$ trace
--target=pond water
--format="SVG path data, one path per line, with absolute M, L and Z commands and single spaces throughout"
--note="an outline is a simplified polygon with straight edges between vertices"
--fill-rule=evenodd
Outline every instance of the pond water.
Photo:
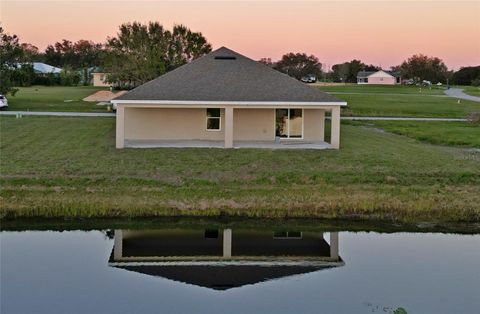
M 480 235 L 427 233 L 321 232 L 323 231 L 251 229 L 247 228 L 211 229 L 170 227 L 161 229 L 138 230 L 130 229 L 83 231 L 1 231 L 1 313 L 406 313 L 480 313 Z

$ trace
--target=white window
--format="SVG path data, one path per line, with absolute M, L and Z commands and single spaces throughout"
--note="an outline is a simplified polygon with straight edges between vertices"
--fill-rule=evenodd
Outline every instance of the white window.
M 206 111 L 206 127 L 207 131 L 220 131 L 221 129 L 221 122 L 220 109 L 218 108 L 207 108 Z

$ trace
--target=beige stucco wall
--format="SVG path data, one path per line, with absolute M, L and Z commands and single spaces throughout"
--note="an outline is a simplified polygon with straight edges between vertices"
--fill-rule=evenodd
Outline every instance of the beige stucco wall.
M 99 86 L 106 87 L 111 85 L 105 82 L 106 77 L 106 73 L 94 73 L 92 74 L 93 78 L 93 86 Z
M 125 110 L 125 139 L 128 140 L 224 140 L 224 110 L 221 108 L 221 131 L 206 131 L 206 108 L 165 108 L 161 109 L 153 108 L 126 108 Z
M 214 140 L 223 141 L 225 137 L 225 110 L 221 108 L 221 131 L 206 131 L 206 108 L 134 108 L 124 107 L 124 140 Z M 233 141 L 275 141 L 275 109 L 233 109 Z M 315 141 L 324 141 L 325 109 L 304 109 L 303 115 L 304 123 L 304 140 Z
M 304 139 L 307 140 L 324 141 L 325 114 L 325 111 L 321 109 L 304 109 Z
M 234 109 L 234 124 L 233 139 L 241 141 L 252 141 L 256 140 L 261 141 L 273 141 L 275 138 L 275 124 L 274 109 Z

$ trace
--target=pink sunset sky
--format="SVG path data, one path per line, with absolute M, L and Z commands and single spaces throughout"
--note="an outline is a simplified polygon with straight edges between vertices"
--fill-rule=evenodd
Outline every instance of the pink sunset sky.
M 215 48 L 226 46 L 254 59 L 269 57 L 277 61 L 285 52 L 303 52 L 316 55 L 322 63 L 329 66 L 356 58 L 366 63 L 379 65 L 385 68 L 398 64 L 413 54 L 420 53 L 441 57 L 450 68 L 457 69 L 461 66 L 480 65 L 480 1 L 290 1 L 109 1 L 70 1 L 66 0 L 48 1 L 16 1 L 2 0 L 0 4 L 1 23 L 7 32 L 19 35 L 22 42 L 28 42 L 42 49 L 48 45 L 65 38 L 73 41 L 85 39 L 103 43 L 108 36 L 115 36 L 119 25 L 125 22 L 138 21 L 142 22 L 159 21 L 169 29 L 174 24 L 184 24 L 193 30 L 202 32 Z

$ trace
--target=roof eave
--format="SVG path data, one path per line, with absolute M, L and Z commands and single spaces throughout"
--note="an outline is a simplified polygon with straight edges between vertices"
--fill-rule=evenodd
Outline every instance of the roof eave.
M 263 105 L 271 107 L 296 106 L 347 106 L 347 102 L 343 101 L 319 101 L 315 102 L 295 101 L 199 101 L 159 100 L 134 100 L 114 99 L 110 102 L 117 105 L 120 104 L 135 104 L 158 105 L 198 105 L 221 106 L 261 106 Z

